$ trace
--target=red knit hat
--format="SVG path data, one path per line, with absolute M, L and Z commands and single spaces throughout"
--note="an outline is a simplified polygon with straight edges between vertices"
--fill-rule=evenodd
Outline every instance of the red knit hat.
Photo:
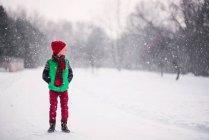
M 66 45 L 67 44 L 61 41 L 53 41 L 51 44 L 51 46 L 53 53 L 57 55 Z

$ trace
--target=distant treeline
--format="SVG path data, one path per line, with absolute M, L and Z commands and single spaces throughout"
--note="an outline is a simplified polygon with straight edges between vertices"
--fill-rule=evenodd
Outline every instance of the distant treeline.
M 104 67 L 117 68 L 118 70 L 127 69 L 142 70 L 157 71 L 162 73 L 166 72 L 173 73 L 192 73 L 196 75 L 209 76 L 209 1 L 207 0 L 198 1 L 192 0 L 180 0 L 180 3 L 175 3 L 171 2 L 167 4 L 154 1 L 152 1 L 152 7 L 148 7 L 144 2 L 139 3 L 136 7 L 134 12 L 129 16 L 125 31 L 118 35 L 118 39 L 113 39 L 108 36 L 103 28 L 90 23 L 79 23 L 74 26 L 70 22 L 64 21 L 56 22 L 56 23 L 39 18 L 33 17 L 33 22 L 23 17 L 15 18 L 9 17 L 2 6 L 0 8 L 0 55 L 9 55 L 24 58 L 25 62 L 25 67 L 36 67 L 45 63 L 47 59 L 51 55 L 50 44 L 52 40 L 60 39 L 66 41 L 68 46 L 69 56 L 73 67 L 89 67 L 93 68 Z
M 192 73 L 198 75 L 209 76 L 209 0 L 204 0 L 200 1 L 194 0 L 181 0 L 178 4 L 173 2 L 165 4 L 159 2 L 153 1 L 153 5 L 152 9 L 146 7 L 146 6 L 143 2 L 137 6 L 135 12 L 131 15 L 129 20 L 127 32 L 123 34 L 118 42 L 122 45 L 118 47 L 123 50 L 124 55 L 120 55 L 123 63 L 122 67 L 129 67 L 133 68 L 151 70 L 158 71 L 188 73 Z
M 0 6 L 0 56 L 12 56 L 24 59 L 24 67 L 28 68 L 32 68 L 36 67 L 41 64 L 40 63 L 40 59 L 39 53 L 44 49 L 43 46 L 44 39 L 45 37 L 43 33 L 37 28 L 32 25 L 27 19 L 23 18 L 19 18 L 15 19 L 8 16 L 8 15 L 3 7 L 4 6 Z

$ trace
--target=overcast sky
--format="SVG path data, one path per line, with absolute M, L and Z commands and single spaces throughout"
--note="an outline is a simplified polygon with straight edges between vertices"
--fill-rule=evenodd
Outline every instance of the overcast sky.
M 110 30 L 107 28 L 111 28 L 115 29 L 119 27 L 118 26 L 116 18 L 116 9 L 117 1 L 120 1 L 121 4 L 120 9 L 120 18 L 122 26 L 123 27 L 126 23 L 127 18 L 130 13 L 134 11 L 136 4 L 143 0 L 0 0 L 0 4 L 1 4 L 7 9 L 12 11 L 15 10 L 21 9 L 25 9 L 29 15 L 33 13 L 35 11 L 40 15 L 48 19 L 56 21 L 62 19 L 70 21 L 75 23 L 79 21 L 86 22 L 90 22 L 95 23 L 100 25 L 108 30 Z M 152 2 L 144 0 L 142 1 L 146 1 L 146 4 L 152 4 Z M 158 0 L 153 0 L 156 1 L 160 1 Z
M 27 10 L 29 13 L 33 11 L 37 11 L 39 13 L 43 16 L 53 20 L 62 19 L 66 19 L 72 21 L 88 21 L 96 19 L 94 18 L 99 18 L 104 16 L 108 16 L 112 14 L 112 12 L 114 12 L 117 0 L 0 0 L 0 4 L 3 4 L 4 7 L 12 9 L 18 9 L 18 7 L 21 7 Z M 123 16 L 126 16 L 133 9 L 136 2 L 141 0 L 120 0 L 121 2 L 121 9 Z
M 40 15 L 48 19 L 57 21 L 61 19 L 68 20 L 75 23 L 76 22 L 80 21 L 87 22 L 91 22 L 99 24 L 103 24 L 102 26 L 105 28 L 104 26 L 111 26 L 111 28 L 116 28 L 116 20 L 115 16 L 116 10 L 116 6 L 117 0 L 0 0 L 0 4 L 1 4 L 7 9 L 11 10 L 26 9 L 29 15 L 33 12 L 35 11 L 39 13 L 39 15 Z M 122 24 L 125 24 L 126 19 L 128 15 L 132 12 L 133 12 L 135 6 L 137 2 L 142 1 L 140 0 L 120 0 L 121 3 L 120 18 Z M 110 27 L 105 27 L 108 28 Z

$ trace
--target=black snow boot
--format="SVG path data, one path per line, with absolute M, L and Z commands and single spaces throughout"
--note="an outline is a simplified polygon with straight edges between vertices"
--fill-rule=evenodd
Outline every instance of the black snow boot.
M 49 130 L 48 128 L 48 133 L 51 133 L 55 131 L 55 126 L 56 122 L 49 122 L 50 126 Z
M 70 131 L 67 126 L 67 122 L 66 121 L 62 121 L 61 123 L 62 131 L 66 133 L 70 133 Z

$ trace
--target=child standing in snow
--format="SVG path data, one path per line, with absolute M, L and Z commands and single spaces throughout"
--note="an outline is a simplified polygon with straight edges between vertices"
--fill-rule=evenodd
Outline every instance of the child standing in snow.
M 60 41 L 54 41 L 51 43 L 51 47 L 53 52 L 52 58 L 50 58 L 47 62 L 43 71 L 42 77 L 44 81 L 48 83 L 49 93 L 50 102 L 49 119 L 50 128 L 48 130 L 49 133 L 55 131 L 56 117 L 57 103 L 57 99 L 59 95 L 61 107 L 61 127 L 63 132 L 65 132 L 69 133 L 70 131 L 67 126 L 68 114 L 68 87 L 73 77 L 73 73 L 69 63 L 69 60 L 65 57 L 67 53 L 66 45 L 64 42 Z

